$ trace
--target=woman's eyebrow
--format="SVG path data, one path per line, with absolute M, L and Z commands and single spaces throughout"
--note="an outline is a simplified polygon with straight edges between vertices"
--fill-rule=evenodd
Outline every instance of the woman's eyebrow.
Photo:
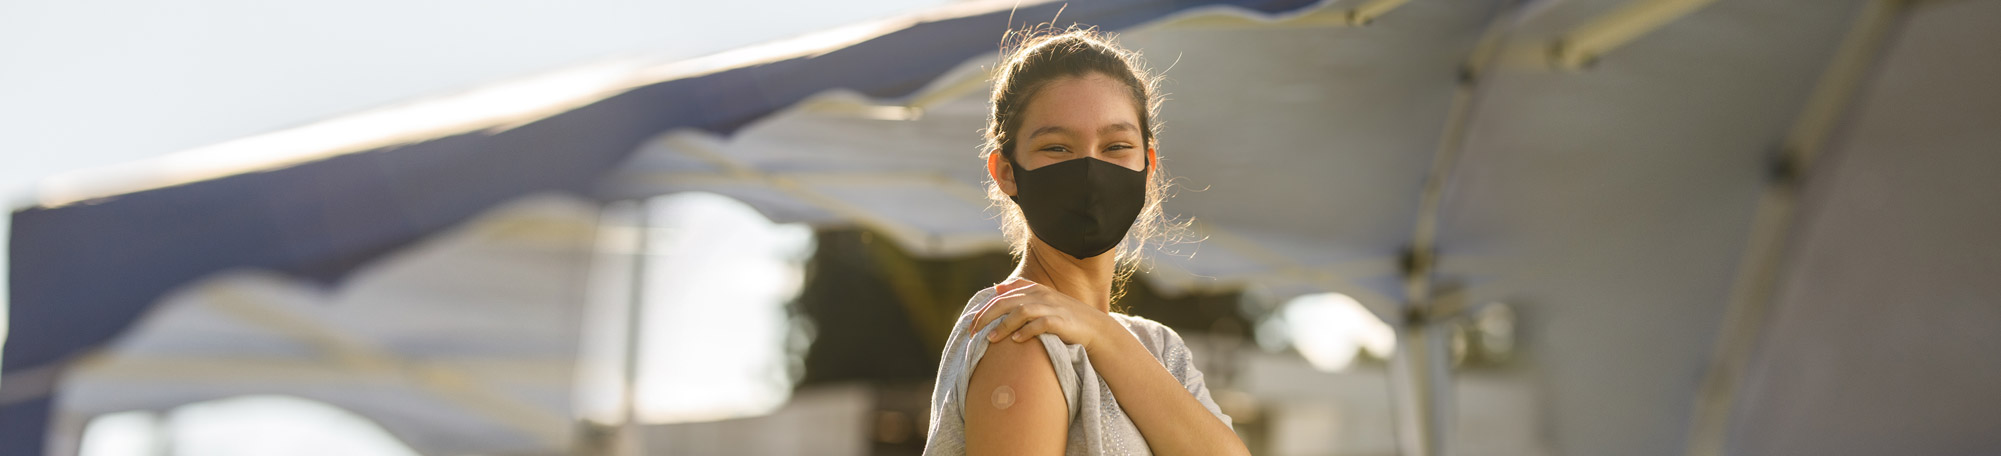
M 1115 123 L 1100 128 L 1099 134 L 1104 135 L 1109 135 L 1113 133 L 1122 131 L 1131 132 L 1138 131 L 1138 128 L 1133 124 L 1126 122 Z
M 1127 132 L 1131 132 L 1138 131 L 1138 127 L 1129 122 L 1119 122 L 1121 123 L 1109 124 L 1099 129 L 1099 134 L 1106 135 L 1122 131 Z M 1056 125 L 1042 127 L 1032 131 L 1028 138 L 1034 138 L 1041 135 L 1051 133 L 1061 133 L 1065 134 L 1070 133 L 1070 130 L 1062 126 Z
M 1041 127 L 1035 130 L 1027 137 L 1031 139 L 1048 133 L 1057 133 L 1066 134 L 1070 132 L 1068 129 L 1061 126 L 1053 125 Z

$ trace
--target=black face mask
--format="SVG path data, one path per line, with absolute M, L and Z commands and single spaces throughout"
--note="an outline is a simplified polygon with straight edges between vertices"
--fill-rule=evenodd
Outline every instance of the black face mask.
M 1134 224 L 1145 204 L 1146 178 L 1151 159 L 1138 171 L 1092 157 L 1065 160 L 1028 171 L 1011 159 L 1018 193 L 1011 198 L 1022 210 L 1028 224 L 1035 236 L 1051 246 L 1078 259 L 1093 257 L 1115 248 Z

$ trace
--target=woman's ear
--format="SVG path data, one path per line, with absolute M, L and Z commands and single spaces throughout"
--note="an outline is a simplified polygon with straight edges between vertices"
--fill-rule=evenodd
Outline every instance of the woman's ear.
M 1153 147 L 1149 147 L 1146 152 L 1146 158 L 1147 162 L 1145 166 L 1149 179 L 1152 173 L 1159 167 L 1159 162 L 1157 156 L 1156 149 Z
M 1008 164 L 1000 151 L 992 151 L 987 158 L 987 166 L 990 176 L 1004 194 L 1008 196 L 1015 196 L 1017 192 L 1016 184 L 1013 174 L 1013 168 Z

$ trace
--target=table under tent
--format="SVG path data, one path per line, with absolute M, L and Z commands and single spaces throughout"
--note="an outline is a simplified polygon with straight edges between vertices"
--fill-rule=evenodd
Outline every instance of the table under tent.
M 577 311 L 547 304 L 580 292 L 541 278 L 587 269 L 585 253 L 481 253 L 462 239 L 569 239 L 605 205 L 691 191 L 727 195 L 776 220 L 865 233 L 918 260 L 990 255 L 1002 245 L 985 203 L 976 147 L 985 112 L 983 86 L 1002 29 L 1054 19 L 1103 27 L 1166 73 L 1162 165 L 1184 185 L 1167 210 L 1197 220 L 1195 255 L 1158 254 L 1142 282 L 1164 295 L 1240 294 L 1242 319 L 1255 322 L 1291 297 L 1330 292 L 1351 296 L 1396 328 L 1397 345 L 1380 398 L 1394 414 L 1330 420 L 1347 429 L 1379 427 L 1400 454 L 1977 454 L 2001 451 L 2000 420 L 2001 285 L 1986 279 L 2001 267 L 2001 100 L 1997 0 L 1110 1 L 977 3 L 689 61 L 636 68 L 560 97 L 480 99 L 481 115 L 453 119 L 450 98 L 254 137 L 220 153 L 274 157 L 246 167 L 215 167 L 201 154 L 46 187 L 38 206 L 14 212 L 10 250 L 11 324 L 0 385 L 0 455 L 40 455 L 69 449 L 60 408 L 155 407 L 228 393 L 221 387 L 163 391 L 104 386 L 101 355 L 148 314 L 186 300 L 254 328 L 216 326 L 179 355 L 254 349 L 272 357 L 322 353 L 387 372 L 389 393 L 297 377 L 314 396 L 385 424 L 425 453 L 562 453 L 576 437 L 566 380 L 579 330 L 509 331 L 512 321 L 575 322 Z M 1471 316 L 1502 307 L 1515 315 L 1512 360 L 1479 370 L 1452 367 L 1453 346 Z M 406 361 L 455 350 L 535 354 L 538 365 L 470 366 Z M 352 290 L 321 296 L 258 284 L 298 280 L 328 289 L 459 290 L 452 298 L 392 299 Z M 516 287 L 491 291 L 422 272 L 487 266 L 521 278 Z M 457 248 L 472 250 L 400 273 L 365 268 Z M 128 380 L 203 366 L 156 362 L 112 371 Z M 481 231 L 495 219 L 525 215 L 537 229 Z M 908 311 L 919 332 L 936 320 L 956 305 Z M 486 326 L 452 326 L 463 312 L 511 315 Z M 391 343 L 441 327 L 457 329 L 409 344 Z

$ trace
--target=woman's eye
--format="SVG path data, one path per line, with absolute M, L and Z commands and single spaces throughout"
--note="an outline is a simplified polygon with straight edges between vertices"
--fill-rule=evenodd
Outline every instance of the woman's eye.
M 1061 153 L 1065 153 L 1069 152 L 1068 148 L 1063 146 L 1049 146 L 1040 150 L 1051 152 Z

